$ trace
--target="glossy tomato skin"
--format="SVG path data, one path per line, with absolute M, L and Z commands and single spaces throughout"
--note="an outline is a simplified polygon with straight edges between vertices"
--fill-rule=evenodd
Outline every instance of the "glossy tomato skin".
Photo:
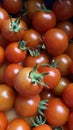
M 57 28 L 54 28 L 49 30 L 44 34 L 43 41 L 44 39 L 44 43 L 46 46 L 46 48 L 48 52 L 51 56 L 55 56 L 61 54 L 62 53 L 67 49 L 68 45 L 68 37 L 66 33 L 62 30 Z
M 23 35 L 23 39 L 26 43 L 27 42 L 26 46 L 32 49 L 36 49 L 41 43 L 42 45 L 42 39 L 40 33 L 39 33 L 34 29 L 29 29 L 25 31 L 27 32 Z
M 15 107 L 16 111 L 20 116 L 27 117 L 31 117 L 36 115 L 38 111 L 38 105 L 40 101 L 40 96 L 39 95 L 28 97 L 30 98 L 26 98 L 22 96 L 18 95 L 15 102 Z M 19 106 L 19 104 L 20 104 L 20 105 Z M 21 110 L 21 108 L 22 108 L 22 109 Z
M 32 81 L 30 77 L 30 72 L 34 69 L 31 67 L 24 67 L 17 75 L 14 82 L 14 87 L 19 94 L 25 97 L 34 96 L 38 94 L 42 91 L 43 87 L 43 86 L 37 83 L 32 83 Z M 38 70 L 35 72 L 39 74 L 40 73 Z
M 8 85 L 12 87 L 13 87 L 13 84 L 16 76 L 19 71 L 22 70 L 23 67 L 21 65 L 17 64 L 9 64 L 5 69 L 3 75 L 4 82 Z
M 59 55 L 54 57 L 53 59 L 57 62 L 58 66 L 57 67 L 59 70 L 62 76 L 66 76 L 70 74 L 70 66 L 72 62 L 72 58 L 71 60 L 70 56 L 66 55 L 68 54 L 63 53 Z
M 16 94 L 14 90 L 7 85 L 5 84 L 0 84 L 0 111 L 6 111 L 11 109 L 14 105 L 16 97 Z
M 46 31 L 51 29 L 55 27 L 56 23 L 56 17 L 53 11 L 47 11 L 49 12 L 43 11 L 38 11 L 40 12 L 36 12 L 33 17 L 32 22 L 34 27 L 37 31 L 41 33 L 45 33 Z
M 22 0 L 15 0 L 17 1 L 13 0 L 3 0 L 2 3 L 4 9 L 8 12 L 14 14 L 19 12 L 22 7 Z
M 58 20 L 59 20 L 63 21 L 68 19 L 72 17 L 73 15 L 73 1 L 71 0 L 62 0 L 61 2 L 56 0 L 53 5 L 52 8 L 52 9 L 54 12 Z
M 42 64 L 49 64 L 49 57 L 46 53 L 42 52 L 40 52 L 40 54 L 36 56 L 32 56 L 29 54 L 27 55 L 25 59 L 23 64 L 24 64 L 25 67 L 33 67 L 37 64 L 38 64 L 37 68 L 39 69 L 40 68 Z M 31 63 L 31 61 L 32 61 L 32 62 Z
M 52 130 L 51 126 L 50 126 L 46 124 L 42 124 L 42 125 L 37 126 L 31 129 L 34 130 L 45 130 L 43 129 L 48 130 Z
M 0 8 L 0 29 L 1 31 L 1 27 L 4 20 L 9 19 L 9 15 L 7 11 L 1 7 Z
M 47 109 L 45 111 L 46 121 L 47 119 L 48 124 L 52 125 L 56 127 L 60 127 L 65 124 L 68 120 L 69 114 L 69 110 L 67 106 L 65 104 L 62 99 L 55 97 L 54 97 L 50 99 L 48 103 Z
M 18 118 L 13 120 L 8 124 L 8 125 L 6 129 L 7 130 L 18 130 L 20 128 L 22 130 L 31 130 L 31 129 L 29 125 L 24 119 Z
M 9 44 L 8 45 L 5 49 L 5 56 L 7 61 L 11 63 L 18 63 L 24 61 L 25 58 L 27 54 L 27 51 L 25 49 L 23 52 L 22 48 L 21 50 L 18 44 L 18 42 L 13 42 Z
M 63 91 L 65 88 L 66 87 L 67 87 L 70 82 L 70 80 L 66 77 L 62 77 L 61 75 L 61 78 L 58 84 L 53 90 L 53 94 L 55 94 L 57 96 L 62 96 Z
M 56 26 L 58 28 L 63 30 L 67 33 L 69 40 L 73 38 L 73 25 L 70 21 L 66 20 L 64 21 L 58 22 Z
M 7 126 L 8 123 L 7 118 L 5 113 L 0 111 L 0 128 L 1 130 L 5 130 Z
M 22 27 L 20 28 L 24 28 L 18 31 L 19 32 L 10 31 L 11 27 L 11 22 L 10 18 L 6 20 L 2 23 L 1 32 L 4 38 L 8 40 L 9 42 L 13 42 L 17 41 L 22 40 L 22 38 L 26 30 L 27 26 L 27 24 L 22 20 L 20 20 L 20 24 L 18 24 Z M 12 21 L 15 21 L 16 18 L 12 18 Z
M 40 67 L 39 71 L 42 73 L 47 72 L 48 74 L 44 76 L 44 82 L 48 87 L 48 89 L 54 89 L 58 84 L 60 80 L 61 76 L 60 71 L 57 69 L 53 67 L 41 66 L 43 67 Z
M 44 2 L 43 0 L 26 0 L 28 1 L 24 1 L 24 2 L 26 6 L 25 8 L 27 9 L 28 14 L 27 14 L 29 19 L 32 19 L 34 14 L 39 10 L 37 9 L 41 9 L 42 5 Z
M 64 90 L 62 96 L 64 101 L 67 105 L 68 107 L 73 108 L 73 83 L 70 83 Z

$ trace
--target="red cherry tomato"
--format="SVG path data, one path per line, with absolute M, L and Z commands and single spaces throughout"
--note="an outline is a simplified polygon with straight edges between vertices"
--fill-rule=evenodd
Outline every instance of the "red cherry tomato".
M 22 96 L 18 95 L 15 102 L 15 107 L 16 111 L 20 116 L 27 117 L 31 117 L 36 115 L 38 111 L 38 105 L 40 101 L 40 96 L 39 95 L 28 97 L 30 98 L 26 98 Z M 19 106 L 19 104 L 20 104 L 20 105 Z M 21 110 L 21 108 L 22 108 L 22 109 Z
M 21 65 L 17 64 L 11 64 L 7 65 L 4 71 L 3 76 L 4 82 L 8 85 L 12 87 L 13 87 L 13 85 L 15 78 L 17 74 L 23 67 Z
M 2 1 L 3 9 L 4 7 L 6 11 L 13 14 L 18 13 L 22 7 L 22 0 L 4 0 Z
M 25 58 L 27 54 L 27 51 L 25 50 L 23 50 L 19 47 L 18 42 L 13 42 L 9 44 L 8 45 L 5 49 L 5 56 L 7 60 L 11 63 L 18 63 L 24 61 Z
M 53 5 L 52 8 L 52 9 L 54 12 L 58 20 L 59 20 L 63 21 L 68 19 L 72 17 L 73 15 L 73 0 L 63 0 L 59 1 L 61 0 L 56 0 Z
M 57 28 L 53 28 L 53 29 L 48 30 L 44 35 L 43 41 L 44 39 L 44 43 L 46 46 L 46 48 L 49 54 L 52 56 L 58 55 L 62 53 L 67 49 L 68 45 L 68 37 L 66 33 L 67 32 L 65 32 L 62 30 Z
M 69 110 L 67 106 L 65 104 L 62 99 L 55 97 L 54 97 L 50 99 L 48 103 L 47 108 L 45 111 L 46 121 L 47 119 L 48 124 L 49 124 L 56 127 L 60 127 L 65 124 L 68 120 L 69 114 Z

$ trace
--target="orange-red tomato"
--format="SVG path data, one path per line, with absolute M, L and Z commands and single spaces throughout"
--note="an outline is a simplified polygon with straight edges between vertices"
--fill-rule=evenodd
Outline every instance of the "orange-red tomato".
M 25 45 L 31 49 L 36 49 L 42 42 L 42 41 L 40 33 L 39 33 L 34 29 L 29 29 L 25 31 L 27 32 L 23 35 L 23 40 L 28 43 Z
M 0 111 L 6 111 L 11 109 L 14 105 L 16 97 L 16 94 L 14 90 L 7 85 L 5 84 L 0 84 Z
M 26 59 L 27 51 L 26 50 L 24 51 L 19 47 L 18 42 L 13 42 L 9 44 L 8 45 L 5 49 L 5 54 L 6 60 L 7 60 L 11 63 L 16 63 L 24 61 L 25 57 Z
M 26 22 L 22 20 L 19 18 L 8 18 L 10 19 L 6 19 L 2 24 L 1 28 L 1 32 L 4 38 L 11 42 L 13 42 L 17 41 L 22 40 L 22 38 L 27 28 L 27 26 Z
M 31 129 L 34 130 L 53 130 L 51 126 L 46 124 L 42 124 L 42 125 L 37 126 Z
M 61 76 L 60 72 L 57 68 L 45 66 L 41 66 L 43 67 L 40 67 L 39 71 L 42 73 L 47 72 L 45 73 L 49 73 L 48 74 L 44 76 L 44 82 L 47 86 L 50 90 L 51 89 L 55 88 L 58 84 L 61 78 Z
M 7 126 L 8 122 L 6 115 L 4 112 L 0 111 L 0 128 L 1 130 L 5 130 Z
M 23 5 L 22 0 L 3 0 L 2 3 L 3 9 L 4 7 L 6 11 L 13 14 L 18 13 L 22 7 L 22 3 Z
M 6 66 L 3 74 L 3 78 L 5 83 L 10 86 L 13 87 L 13 85 L 15 78 L 17 74 L 23 67 L 21 65 L 17 64 L 10 64 Z
M 48 123 L 49 124 L 56 127 L 60 127 L 64 125 L 68 120 L 69 114 L 69 109 L 63 101 L 63 100 L 57 97 L 54 97 L 50 99 L 48 103 L 47 108 L 45 111 L 45 116 Z
M 59 70 L 62 76 L 66 76 L 70 74 L 70 66 L 72 62 L 72 60 L 70 56 L 64 53 L 60 54 L 59 55 L 54 57 L 53 59 L 57 62 L 58 66 L 57 67 Z
M 38 105 L 40 101 L 40 96 L 39 95 L 28 97 L 30 98 L 26 98 L 22 96 L 18 95 L 15 102 L 15 109 L 17 113 L 21 116 L 26 117 L 31 117 L 36 115 L 38 111 Z M 20 105 L 19 106 L 19 104 L 20 104 Z M 22 108 L 22 109 L 21 110 L 21 108 Z
M 45 46 L 46 44 L 46 48 L 48 52 L 51 56 L 55 56 L 61 54 L 62 53 L 67 49 L 68 45 L 68 37 L 65 31 L 62 30 L 57 28 L 52 28 L 54 29 L 51 29 L 47 31 L 46 32 L 44 35 L 43 39 L 44 41 Z
M 64 90 L 62 96 L 64 101 L 67 105 L 68 107 L 73 108 L 73 82 L 69 84 L 68 85 Z
M 4 20 L 9 19 L 9 14 L 8 13 L 4 8 L 0 7 L 0 29 L 1 31 L 1 27 Z
M 30 126 L 29 125 L 24 119 L 18 118 L 13 120 L 8 124 L 8 125 L 6 129 L 7 130 L 19 130 L 17 129 L 26 130 L 31 130 Z
M 36 79 L 37 81 L 36 74 L 41 74 L 40 73 L 37 69 L 36 72 L 37 73 L 32 75 L 34 76 L 30 76 L 31 72 L 32 74 L 33 68 L 32 67 L 24 67 L 16 76 L 16 77 L 14 81 L 14 87 L 17 92 L 21 95 L 25 97 L 34 96 L 38 94 L 42 91 L 43 87 L 44 86 L 35 81 L 32 80 Z M 41 81 L 43 82 L 43 77 Z

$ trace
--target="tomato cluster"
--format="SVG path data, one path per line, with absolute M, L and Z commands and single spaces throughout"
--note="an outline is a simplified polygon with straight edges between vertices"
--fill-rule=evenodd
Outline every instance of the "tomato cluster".
M 73 24 L 71 20 L 73 17 L 73 0 L 55 0 L 50 8 L 46 6 L 44 0 L 25 0 L 27 1 L 19 0 L 2 0 L 0 3 L 0 129 L 3 130 L 19 130 L 17 129 L 24 130 L 73 130 Z

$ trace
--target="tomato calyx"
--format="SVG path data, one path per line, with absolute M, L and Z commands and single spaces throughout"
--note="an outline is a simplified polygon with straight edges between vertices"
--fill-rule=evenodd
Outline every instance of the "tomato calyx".
M 10 19 L 10 31 L 13 32 L 17 32 L 21 30 L 23 30 L 25 29 L 21 27 L 20 24 L 20 17 L 16 18 L 13 22 L 11 17 Z
M 46 118 L 43 119 L 41 115 L 35 117 L 35 121 L 31 118 L 33 128 L 34 127 L 36 127 L 40 125 L 45 124 L 46 120 Z
M 37 64 L 36 64 L 33 69 L 30 73 L 29 75 L 33 84 L 36 83 L 37 83 L 43 86 L 48 87 L 42 80 L 44 76 L 48 74 L 48 73 L 45 72 L 40 74 L 36 73 L 37 68 Z
M 53 67 L 53 68 L 57 68 L 58 65 L 56 61 L 53 59 L 51 62 L 51 64 L 42 64 L 42 66 Z
M 40 53 L 41 52 L 37 49 L 32 49 L 28 48 L 29 53 L 31 56 L 35 56 L 34 57 L 39 55 Z
M 42 100 L 39 102 L 38 109 L 38 113 L 43 116 L 44 116 L 44 113 L 42 111 L 47 109 L 47 104 L 48 100 Z
M 40 9 L 37 10 L 47 12 L 53 12 L 51 10 L 47 9 L 44 3 L 43 3 Z
M 29 41 L 22 41 L 24 40 L 18 42 L 18 46 L 21 50 L 25 51 L 23 50 L 28 50 L 28 46 L 27 48 L 26 46 L 28 42 Z

